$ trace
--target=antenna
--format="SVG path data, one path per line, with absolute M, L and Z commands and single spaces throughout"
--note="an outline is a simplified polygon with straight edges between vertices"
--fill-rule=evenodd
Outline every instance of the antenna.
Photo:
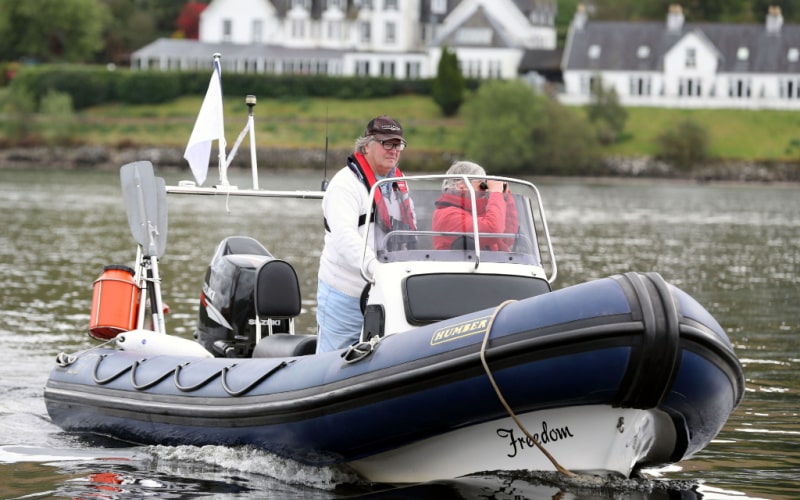
M 321 185 L 321 191 L 326 191 L 328 186 L 327 171 L 328 147 L 329 143 L 328 128 L 329 119 L 328 118 L 328 107 L 326 107 L 326 126 L 325 145 L 324 164 L 324 168 L 323 179 Z

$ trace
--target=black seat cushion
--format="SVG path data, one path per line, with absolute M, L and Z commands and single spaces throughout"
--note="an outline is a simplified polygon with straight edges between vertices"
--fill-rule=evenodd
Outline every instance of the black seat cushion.
M 314 354 L 316 350 L 317 336 L 312 334 L 299 334 L 295 335 L 287 334 L 275 334 L 264 337 L 257 344 L 251 357 L 258 358 L 285 357 L 300 356 Z

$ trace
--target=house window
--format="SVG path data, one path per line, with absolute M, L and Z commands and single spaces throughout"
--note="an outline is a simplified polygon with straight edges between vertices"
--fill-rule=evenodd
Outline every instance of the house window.
M 638 47 L 637 52 L 637 57 L 640 59 L 645 59 L 649 57 L 650 53 L 650 51 L 649 46 L 643 45 Z
M 485 28 L 475 28 L 465 27 L 456 31 L 455 36 L 456 45 L 476 45 L 485 46 L 491 44 L 493 33 L 491 29 Z
M 394 44 L 396 41 L 396 26 L 394 22 L 387 22 L 385 25 L 385 43 L 390 44 Z
M 431 0 L 431 12 L 434 14 L 444 14 L 446 11 L 447 4 L 446 0 Z
M 797 62 L 800 57 L 800 51 L 796 48 L 790 48 L 787 53 L 787 58 L 789 62 Z
M 594 44 L 589 47 L 588 52 L 588 57 L 591 59 L 597 59 L 600 57 L 601 53 L 601 47 L 598 45 Z
M 737 51 L 737 59 L 741 61 L 746 61 L 749 57 L 749 49 L 746 47 L 739 47 Z
M 291 8 L 302 8 L 308 10 L 309 6 L 308 4 L 309 4 L 311 0 L 292 0 L 291 3 Z
M 222 37 L 223 41 L 231 41 L 232 35 L 232 19 L 223 19 L 223 30 Z
M 291 34 L 292 38 L 300 39 L 305 37 L 305 21 L 300 19 L 294 19 L 291 23 Z
M 421 74 L 421 64 L 418 62 L 406 62 L 406 79 L 419 79 Z
M 800 99 L 800 79 L 790 79 L 782 79 L 779 84 L 779 94 L 781 98 L 786 99 Z
M 341 35 L 342 27 L 340 21 L 330 21 L 328 24 L 328 38 L 332 40 L 337 40 L 341 39 Z
M 632 76 L 629 81 L 629 91 L 630 95 L 635 96 L 650 96 L 652 93 L 651 89 L 652 87 L 652 82 L 650 77 L 644 76 Z
M 344 4 L 345 0 L 328 0 L 327 4 L 328 8 L 329 9 L 333 8 L 337 8 L 341 10 L 344 10 Z
M 384 10 L 398 10 L 398 0 L 384 0 Z
M 697 97 L 701 96 L 702 92 L 701 81 L 699 78 L 682 78 L 679 80 L 679 84 L 678 95 L 681 97 Z
M 747 98 L 751 97 L 751 83 L 749 79 L 739 79 L 733 78 L 729 80 L 729 97 L 734 98 Z
M 361 76 L 369 76 L 370 72 L 370 62 L 367 60 L 357 60 L 356 65 L 355 72 L 356 70 L 356 75 Z
M 592 91 L 597 84 L 598 81 L 600 81 L 599 77 L 592 76 L 588 75 L 583 75 L 580 79 L 580 94 L 585 95 L 591 95 Z
M 369 43 L 371 40 L 371 24 L 368 22 L 360 22 L 360 41 L 363 43 Z
M 501 61 L 497 60 L 488 60 L 487 75 L 488 78 L 502 78 L 502 66 Z
M 685 59 L 685 68 L 696 68 L 696 49 L 692 47 L 686 48 Z
M 392 61 L 381 61 L 380 66 L 380 76 L 388 78 L 393 78 L 395 75 L 395 63 Z
M 261 43 L 263 39 L 263 20 L 257 19 L 252 21 L 252 43 Z
M 466 76 L 477 78 L 481 77 L 481 60 L 468 60 L 467 63 L 467 67 Z

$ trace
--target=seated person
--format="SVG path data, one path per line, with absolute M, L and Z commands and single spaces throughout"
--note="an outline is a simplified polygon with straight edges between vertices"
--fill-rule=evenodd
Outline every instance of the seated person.
M 479 179 L 486 175 L 485 169 L 476 163 L 465 161 L 457 161 L 445 173 L 479 177 L 470 180 L 476 193 L 477 224 L 479 233 L 517 233 L 518 227 L 517 211 L 513 198 L 503 181 Z M 451 232 L 473 234 L 473 217 L 469 189 L 462 179 L 446 179 L 443 184 L 443 193 L 436 202 L 432 222 L 432 231 Z M 497 238 L 488 238 L 480 237 L 482 250 L 509 251 L 514 243 L 515 237 Z M 433 245 L 436 250 L 450 249 L 459 236 L 433 236 Z

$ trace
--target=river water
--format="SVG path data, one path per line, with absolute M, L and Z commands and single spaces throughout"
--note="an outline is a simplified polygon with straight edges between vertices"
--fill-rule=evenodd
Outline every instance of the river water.
M 132 264 L 136 249 L 127 225 L 117 172 L 0 171 L 0 356 L 0 498 L 314 498 L 493 498 L 620 499 L 624 498 L 785 499 L 800 497 L 800 341 L 800 186 L 685 184 L 660 181 L 612 182 L 565 180 L 540 183 L 560 270 L 554 288 L 628 271 L 656 271 L 703 303 L 728 332 L 745 369 L 747 394 L 716 440 L 693 458 L 664 469 L 646 471 L 646 479 L 619 482 L 599 489 L 565 484 L 549 474 L 489 474 L 400 488 L 355 484 L 346 470 L 307 467 L 257 451 L 216 447 L 125 447 L 65 434 L 49 421 L 41 394 L 57 353 L 74 352 L 94 345 L 87 334 L 93 282 L 106 264 Z M 300 275 L 304 312 L 297 324 L 299 332 L 312 329 L 318 260 L 323 236 L 318 201 L 171 197 L 166 252 L 160 264 L 169 331 L 191 338 L 204 271 L 221 237 L 238 234 L 256 237 L 275 255 L 292 263 Z M 261 175 L 261 188 L 318 189 L 321 175 Z M 231 175 L 232 183 L 249 187 L 249 175 Z M 190 175 L 164 171 L 170 185 Z

